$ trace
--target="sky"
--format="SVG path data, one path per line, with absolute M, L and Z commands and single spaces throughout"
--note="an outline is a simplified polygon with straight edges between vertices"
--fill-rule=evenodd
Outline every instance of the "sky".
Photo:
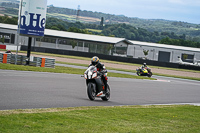
M 89 11 L 106 13 L 111 14 L 120 15 L 124 15 L 128 17 L 135 17 L 145 19 L 161 19 L 179 21 L 197 24 L 200 24 L 200 0 L 48 0 L 47 4 L 50 5 L 52 4 L 57 7 L 63 7 L 73 9 L 77 9 L 79 4 L 80 6 L 80 10 L 85 10 Z

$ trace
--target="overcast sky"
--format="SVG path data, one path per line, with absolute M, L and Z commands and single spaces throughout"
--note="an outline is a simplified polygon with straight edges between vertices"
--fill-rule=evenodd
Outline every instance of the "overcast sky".
M 162 19 L 171 20 L 182 21 L 191 23 L 200 24 L 200 0 L 47 0 L 49 5 L 53 4 L 54 6 L 59 7 L 63 7 L 73 9 L 77 9 L 79 4 L 81 10 L 94 11 L 105 13 L 120 15 L 124 15 L 130 17 L 136 17 L 146 19 Z

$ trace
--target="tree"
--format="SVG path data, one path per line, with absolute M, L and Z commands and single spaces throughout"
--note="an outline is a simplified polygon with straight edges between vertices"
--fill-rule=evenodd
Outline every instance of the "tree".
M 109 51 L 113 49 L 115 47 L 111 44 L 108 44 L 107 50 Z
M 56 30 L 61 30 L 56 26 L 52 26 L 51 29 Z
M 1 41 L 4 45 L 5 42 L 5 39 L 3 35 L 1 36 L 0 37 L 0 43 Z
M 144 52 L 145 58 L 148 54 L 149 50 L 147 50 L 143 49 L 143 54 Z
M 70 44 L 74 50 L 75 46 L 77 46 L 77 41 L 73 40 L 70 40 Z

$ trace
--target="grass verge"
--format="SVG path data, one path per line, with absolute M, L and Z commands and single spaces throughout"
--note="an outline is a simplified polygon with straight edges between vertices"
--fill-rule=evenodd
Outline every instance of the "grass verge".
M 153 73 L 155 75 L 169 77 L 178 78 L 187 79 L 200 81 L 200 78 L 189 77 L 185 76 L 170 75 L 165 74 Z M 122 71 L 136 73 L 136 70 L 131 70 L 123 69 L 119 69 L 115 68 L 107 67 L 108 70 L 113 70 Z M 88 65 L 83 64 L 71 63 L 64 62 L 56 61 L 56 63 L 64 64 L 75 65 L 79 66 L 83 66 L 87 67 Z
M 168 77 L 179 78 L 184 79 L 195 80 L 200 81 L 200 78 L 190 77 L 184 76 L 170 75 L 164 74 L 154 73 L 154 75 L 163 76 Z
M 32 54 L 36 54 L 40 55 L 49 56 L 59 57 L 66 58 L 77 59 L 90 61 L 91 59 L 92 58 L 82 57 L 75 56 L 63 55 L 55 54 L 47 53 L 31 52 Z M 164 69 L 171 70 L 180 71 L 184 71 L 191 72 L 200 73 L 200 71 L 193 70 L 183 69 L 170 68 L 166 67 L 162 67 L 147 65 L 151 68 Z M 123 62 L 119 62 L 115 61 L 105 60 L 101 59 L 102 62 L 107 63 L 120 64 L 124 65 L 135 66 L 140 67 L 141 65 L 142 64 L 127 63 Z M 19 52 L 26 53 L 26 51 L 25 51 L 21 51 Z
M 46 56 L 50 56 L 57 57 L 66 58 L 77 59 L 90 61 L 91 59 L 92 58 L 84 57 L 72 56 L 66 55 L 54 54 L 48 53 L 32 52 L 30 53 L 33 54 Z M 166 69 L 170 70 L 181 71 L 185 71 L 189 72 L 200 73 L 200 71 L 193 70 L 183 69 L 170 68 L 164 67 L 162 67 L 147 65 L 151 68 Z M 141 65 L 142 64 L 127 63 L 123 62 L 119 62 L 115 61 L 105 60 L 101 59 L 102 62 L 107 63 L 120 64 L 124 65 L 135 66 L 140 67 Z M 19 51 L 19 53 L 27 53 L 27 51 Z M 0 49 L 2 51 L 7 51 L 5 50 L 4 50 Z M 14 52 L 16 51 L 11 51 Z
M 0 69 L 8 70 L 12 70 L 29 71 L 46 72 L 60 73 L 77 74 L 83 75 L 85 71 L 84 69 L 80 69 L 68 67 L 57 66 L 56 65 L 54 69 L 52 68 L 46 68 L 38 67 L 28 66 L 18 65 L 8 64 L 4 64 L 0 63 Z M 139 79 L 145 79 L 156 80 L 153 78 L 143 77 L 131 75 L 126 74 L 112 73 L 111 72 L 107 74 L 109 75 L 107 76 L 112 77 L 128 78 Z
M 88 133 L 93 133 L 108 132 L 112 133 L 119 132 L 117 133 L 142 132 L 142 133 L 157 132 L 167 133 L 174 132 L 181 132 L 194 133 L 200 131 L 200 106 L 180 105 L 167 106 L 163 105 L 164 106 L 127 106 L 105 107 L 85 107 L 65 108 L 43 109 L 20 110 L 0 111 L 0 132 L 5 132 L 14 133 L 18 132 L 23 133 L 29 132 L 30 133 L 39 132 L 44 133 L 48 132 L 52 133 L 59 132 Z
M 45 56 L 49 56 L 65 58 L 70 58 L 75 59 L 86 60 L 90 61 L 92 59 L 85 57 L 81 57 L 65 55 L 53 54 L 47 53 L 31 52 L 33 54 L 41 55 Z M 183 76 L 171 75 L 165 74 L 153 73 L 154 75 L 170 77 L 186 79 L 195 80 L 200 81 L 200 78 L 195 78 L 187 76 Z M 179 71 L 184 71 L 191 72 L 200 73 L 200 71 L 198 71 L 182 69 L 169 68 L 154 66 L 148 66 L 151 68 L 165 69 Z M 139 66 L 137 67 L 141 66 L 139 64 L 127 63 L 111 61 L 106 60 L 102 60 L 102 62 L 109 63 L 120 64 L 132 66 Z M 131 72 L 135 73 L 136 72 L 135 70 L 119 69 L 107 67 L 108 71 L 109 69 L 112 70 L 116 70 L 120 71 Z M 72 63 L 62 62 L 56 61 L 57 63 L 66 64 L 81 66 L 87 66 L 89 65 L 82 64 Z M 131 78 L 136 78 L 143 79 L 143 78 L 147 79 L 149 78 L 141 77 L 133 77 L 135 76 L 131 77 Z M 26 51 L 20 51 L 20 53 L 26 53 Z M 112 73 L 111 76 L 109 73 L 109 77 L 110 76 L 112 77 Z M 130 77 L 131 76 L 128 76 L 126 77 Z M 4 50 L 3 50 L 1 51 L 6 51 Z M 116 75 L 115 73 L 114 75 Z

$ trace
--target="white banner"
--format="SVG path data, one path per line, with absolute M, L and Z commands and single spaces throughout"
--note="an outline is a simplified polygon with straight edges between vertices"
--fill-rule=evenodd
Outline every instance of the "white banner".
M 20 3 L 19 15 L 18 26 L 20 35 L 31 36 L 44 36 L 44 32 L 46 20 L 47 2 L 47 0 L 21 0 Z

